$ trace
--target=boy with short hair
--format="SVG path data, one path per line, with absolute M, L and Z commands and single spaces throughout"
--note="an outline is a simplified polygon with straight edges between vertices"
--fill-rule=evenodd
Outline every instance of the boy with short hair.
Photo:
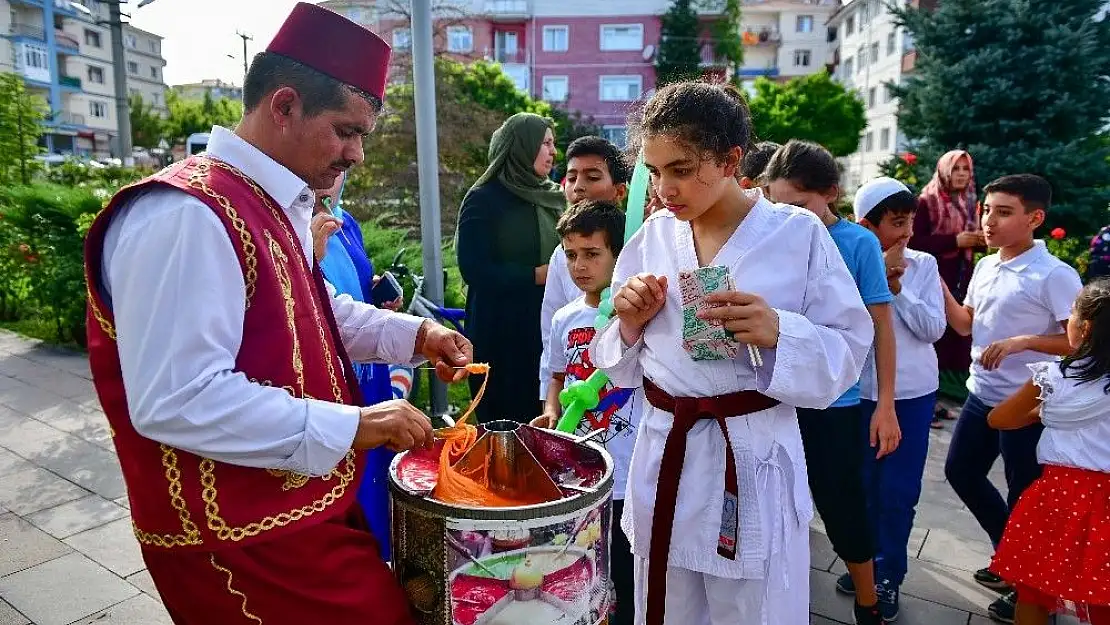
M 943 335 L 946 327 L 944 299 L 936 260 L 932 255 L 905 247 L 913 233 L 913 220 L 917 205 L 915 196 L 900 181 L 885 177 L 869 181 L 856 190 L 854 212 L 857 222 L 875 234 L 883 251 L 889 288 L 893 295 L 893 328 L 896 346 L 895 409 L 902 435 L 899 447 L 878 461 L 873 453 L 865 453 L 863 472 L 869 517 L 877 540 L 875 566 L 881 616 L 888 622 L 896 619 L 899 612 L 899 589 L 907 571 L 907 547 L 919 498 L 928 450 L 930 426 L 938 383 L 938 360 L 933 344 Z M 872 414 L 877 407 L 878 393 L 874 355 L 868 357 L 860 382 L 861 408 L 864 414 Z M 855 589 L 850 576 L 845 573 L 836 583 L 839 591 L 854 595 Z M 869 442 L 869 431 L 863 427 L 860 435 Z
M 1065 330 L 1073 303 L 1082 286 L 1077 271 L 1049 253 L 1043 241 L 1034 239 L 1034 231 L 1043 224 L 1053 194 L 1047 180 L 1029 173 L 1001 177 L 986 186 L 981 219 L 988 247 L 999 249 L 976 264 L 964 304 L 959 304 L 945 288 L 947 322 L 958 334 L 972 336 L 972 362 L 968 388 L 970 393 L 954 429 L 944 471 L 949 482 L 996 546 L 1000 543 L 1009 513 L 1023 491 L 1041 474 L 1035 450 L 1043 427 L 1038 423 L 1018 430 L 998 431 L 989 427 L 986 418 L 990 410 L 1018 390 L 1030 376 L 1026 366 L 1044 358 L 1041 354 L 1066 355 L 1071 352 Z M 1008 492 L 1005 500 L 988 479 L 988 473 L 1000 453 L 1003 459 Z M 1012 623 L 1014 607 L 1012 592 L 987 608 L 992 618 Z M 1003 580 L 984 567 L 975 573 L 976 582 L 995 590 L 1009 590 Z
M 781 145 L 775 142 L 765 141 L 757 144 L 750 150 L 743 154 L 739 171 L 740 176 L 739 183 L 742 188 L 749 189 L 766 186 L 762 179 L 763 173 L 772 157 Z
M 615 203 L 587 200 L 574 205 L 560 218 L 557 227 L 567 259 L 566 266 L 580 292 L 578 298 L 559 309 L 553 317 L 549 339 L 549 368 L 551 376 L 543 414 L 532 422 L 534 426 L 553 428 L 561 412 L 558 396 L 560 391 L 572 382 L 588 378 L 595 370 L 587 348 L 596 333 L 594 325 L 602 293 L 611 283 L 616 260 L 624 242 L 624 213 Z M 613 528 L 619 528 L 628 473 L 643 401 L 636 389 L 615 388 L 610 382 L 601 392 L 598 406 L 584 415 L 576 433 L 585 434 L 597 429 L 607 430 L 596 440 L 607 448 L 614 462 Z M 633 559 L 628 539 L 620 529 L 614 529 L 611 538 L 611 572 L 616 594 L 616 612 L 609 622 L 615 625 L 632 623 L 634 613 L 633 582 Z
M 597 136 L 585 136 L 572 141 L 566 150 L 567 166 L 563 189 L 569 205 L 584 200 L 594 200 L 610 202 L 622 207 L 627 196 L 632 169 L 625 160 L 619 148 L 608 140 Z M 562 246 L 557 246 L 550 257 L 541 310 L 541 338 L 543 342 L 543 351 L 539 365 L 539 400 L 545 401 L 551 372 L 547 367 L 549 356 L 549 337 L 552 318 L 556 311 L 582 295 L 581 291 L 574 282 L 567 268 L 567 261 Z

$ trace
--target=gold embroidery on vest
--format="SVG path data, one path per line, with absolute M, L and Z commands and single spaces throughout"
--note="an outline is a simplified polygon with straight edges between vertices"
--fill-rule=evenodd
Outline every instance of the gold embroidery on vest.
M 113 324 L 104 316 L 92 295 L 91 288 L 87 287 L 87 298 L 91 312 L 98 323 L 101 329 L 110 340 L 116 341 L 116 333 Z
M 210 563 L 213 568 L 227 576 L 226 589 L 232 595 L 241 598 L 241 612 L 246 618 L 259 625 L 264 625 L 261 618 L 247 610 L 247 598 L 245 594 L 232 586 L 233 580 L 233 573 L 228 569 L 218 564 L 215 559 L 214 554 L 210 554 Z
M 197 160 L 197 164 L 194 171 L 189 177 L 187 184 L 192 188 L 197 189 L 217 201 L 239 236 L 244 257 L 246 294 L 246 308 L 249 309 L 256 288 L 257 276 L 257 266 L 256 247 L 243 219 L 239 215 L 228 198 L 216 192 L 206 183 L 210 174 L 211 160 L 201 158 Z
M 165 468 L 165 477 L 169 485 L 168 491 L 171 505 L 177 512 L 182 525 L 183 534 L 154 534 L 143 531 L 133 522 L 133 529 L 137 539 L 140 543 L 164 548 L 203 544 L 198 526 L 192 521 L 185 500 L 182 496 L 182 487 L 181 472 L 178 466 L 178 459 L 175 449 L 165 444 L 161 444 L 162 456 L 162 463 Z
M 342 471 L 338 466 L 332 470 L 327 477 L 336 476 L 340 479 L 337 484 L 320 498 L 308 505 L 275 515 L 266 517 L 256 522 L 252 522 L 240 527 L 231 527 L 220 514 L 217 498 L 218 494 L 215 473 L 215 461 L 205 458 L 200 461 L 200 478 L 203 489 L 202 498 L 205 503 L 205 514 L 208 526 L 220 540 L 229 540 L 237 542 L 260 534 L 278 527 L 284 527 L 325 510 L 343 497 L 354 478 L 356 472 L 355 451 L 349 451 L 344 458 Z
M 281 469 L 266 469 L 267 473 L 276 477 L 285 479 L 281 489 L 286 491 L 300 488 L 307 484 L 311 478 L 311 476 Z
M 292 281 L 287 268 L 288 258 L 274 239 L 268 230 L 264 230 L 264 236 L 266 240 L 272 265 L 278 280 L 285 308 L 287 327 L 290 333 L 292 348 L 291 362 L 296 376 L 296 387 L 302 394 L 305 388 L 304 377 L 304 367 L 299 337 L 295 319 L 295 303 L 292 290 Z

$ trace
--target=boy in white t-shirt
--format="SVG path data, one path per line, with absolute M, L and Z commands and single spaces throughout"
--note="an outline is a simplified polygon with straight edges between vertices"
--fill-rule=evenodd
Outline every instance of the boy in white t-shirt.
M 989 428 L 987 414 L 1023 386 L 1029 377 L 1028 365 L 1044 360 L 1044 354 L 1067 355 L 1071 350 L 1065 330 L 1074 301 L 1082 286 L 1077 271 L 1048 252 L 1043 241 L 1034 240 L 1034 231 L 1043 224 L 1053 194 L 1049 182 L 1036 175 L 1020 174 L 1001 177 L 986 186 L 981 219 L 988 246 L 999 250 L 976 263 L 964 303 L 957 302 L 945 287 L 947 323 L 959 334 L 972 336 L 972 362 L 968 388 L 970 393 L 954 429 L 945 467 L 945 477 L 997 548 L 1010 512 L 1024 490 L 1042 473 L 1035 454 L 1043 427 L 1040 423 L 1002 433 Z M 1009 593 L 988 608 L 989 614 L 997 620 L 1013 622 L 1014 594 Z M 1000 454 L 1004 462 L 1007 491 L 1005 500 L 986 476 Z M 1010 590 L 1006 582 L 985 567 L 974 574 L 977 583 L 1002 592 Z
M 588 378 L 595 370 L 587 348 L 596 333 L 595 326 L 601 294 L 611 283 L 616 260 L 624 241 L 624 213 L 615 203 L 587 200 L 576 204 L 562 215 L 557 225 L 570 276 L 583 294 L 558 310 L 552 318 L 547 364 L 551 373 L 543 414 L 532 425 L 553 428 L 560 415 L 559 392 L 572 382 Z M 643 398 L 639 389 L 616 388 L 610 383 L 603 388 L 598 406 L 584 415 L 577 432 L 582 435 L 600 428 L 607 431 L 595 440 L 603 444 L 612 456 L 614 464 L 613 528 L 620 527 L 626 483 L 640 417 Z M 615 625 L 632 623 L 634 614 L 633 560 L 629 542 L 623 532 L 616 530 L 612 532 L 610 568 L 616 594 L 616 612 L 609 622 Z

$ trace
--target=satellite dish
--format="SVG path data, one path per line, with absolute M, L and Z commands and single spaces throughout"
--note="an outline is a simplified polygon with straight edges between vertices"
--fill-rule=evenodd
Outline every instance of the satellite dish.
M 650 60 L 653 56 L 655 52 L 655 45 L 649 44 L 642 50 L 642 56 L 645 61 Z

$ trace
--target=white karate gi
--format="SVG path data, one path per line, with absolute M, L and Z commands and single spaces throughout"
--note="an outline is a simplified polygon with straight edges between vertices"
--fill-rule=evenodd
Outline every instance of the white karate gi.
M 734 360 L 694 362 L 682 347 L 682 315 L 677 273 L 698 267 L 691 227 L 666 211 L 655 212 L 621 252 L 614 275 L 614 293 L 630 276 L 645 272 L 668 277 L 667 305 L 647 326 L 643 337 L 633 347 L 624 347 L 615 318 L 590 346 L 593 361 L 619 386 L 637 387 L 645 376 L 672 396 L 706 397 L 754 389 L 783 403 L 769 410 L 727 420 L 739 481 L 739 544 L 735 561 L 716 554 L 724 495 L 725 447 L 717 422 L 701 421 L 691 429 L 678 495 L 668 571 L 667 623 L 678 625 L 726 624 L 805 625 L 808 621 L 808 526 L 813 513 L 795 407 L 825 408 L 857 381 L 873 338 L 873 324 L 850 275 L 826 228 L 812 213 L 790 206 L 773 204 L 761 197 L 710 264 L 728 266 L 739 290 L 761 295 L 779 314 L 780 336 L 777 348 L 761 350 L 764 366 L 754 372 L 744 348 Z M 659 466 L 674 416 L 646 404 L 633 457 L 622 525 L 640 562 L 637 571 L 637 620 L 642 623 L 648 558 Z

